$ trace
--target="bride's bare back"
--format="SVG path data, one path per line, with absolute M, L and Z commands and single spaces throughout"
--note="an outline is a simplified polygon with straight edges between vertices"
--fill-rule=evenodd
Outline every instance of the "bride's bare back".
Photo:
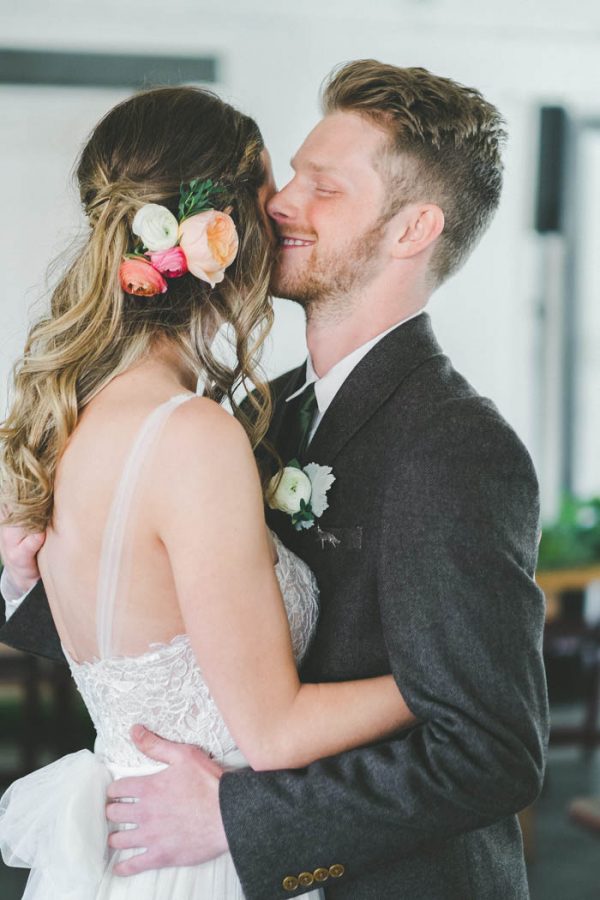
M 147 363 L 115 379 L 86 407 L 59 463 L 56 477 L 53 518 L 39 562 L 50 605 L 62 642 L 70 656 L 77 661 L 96 659 L 99 655 L 96 621 L 99 568 L 108 517 L 127 462 L 140 429 L 153 411 L 175 395 L 186 395 L 185 387 L 166 375 L 161 366 Z M 118 597 L 112 634 L 113 655 L 138 655 L 145 652 L 150 644 L 166 642 L 186 631 L 176 594 L 172 570 L 164 544 L 158 535 L 153 515 L 157 483 L 155 439 L 143 455 L 125 525 L 126 532 L 117 589 Z

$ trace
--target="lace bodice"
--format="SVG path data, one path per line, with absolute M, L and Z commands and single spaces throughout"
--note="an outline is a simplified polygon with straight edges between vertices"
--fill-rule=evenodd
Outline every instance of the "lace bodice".
M 235 744 L 210 694 L 187 635 L 179 635 L 167 644 L 152 645 L 148 651 L 138 656 L 111 656 L 112 621 L 118 601 L 118 574 L 133 490 L 141 462 L 172 411 L 192 395 L 181 395 L 163 404 L 151 414 L 141 428 L 124 469 L 107 522 L 98 582 L 97 623 L 99 659 L 80 663 L 73 661 L 65 651 L 74 679 L 86 705 L 97 732 L 96 752 L 108 763 L 119 766 L 139 766 L 149 761 L 138 752 L 130 737 L 130 728 L 138 722 L 169 740 L 199 745 L 219 760 L 235 748 Z M 274 536 L 278 559 L 275 569 L 286 608 L 296 660 L 300 662 L 307 650 L 316 625 L 318 593 L 315 578 L 308 566 L 291 552 Z
M 126 766 L 148 762 L 136 749 L 129 736 L 130 728 L 138 722 L 169 740 L 199 745 L 218 760 L 235 748 L 234 742 L 209 692 L 186 635 L 180 635 L 167 645 L 158 645 L 142 656 L 109 658 L 81 664 L 69 661 L 73 676 L 97 731 L 96 751 L 109 763 Z M 299 662 L 306 652 L 316 624 L 317 614 L 317 587 L 312 571 L 275 537 L 279 558 L 276 570 L 289 620 L 295 657 Z

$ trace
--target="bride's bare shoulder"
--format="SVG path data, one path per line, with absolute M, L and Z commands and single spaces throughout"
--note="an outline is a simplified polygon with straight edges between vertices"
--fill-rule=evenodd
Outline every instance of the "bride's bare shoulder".
M 203 397 L 194 397 L 177 408 L 170 417 L 162 445 L 162 456 L 167 458 L 171 463 L 178 462 L 184 465 L 208 457 L 214 460 L 216 456 L 223 461 L 232 457 L 246 456 L 252 453 L 247 435 L 241 424 L 227 411 L 213 400 Z
M 233 509 L 239 510 L 251 503 L 254 516 L 262 516 L 262 494 L 259 474 L 249 440 L 241 424 L 231 415 L 214 402 L 205 398 L 194 398 L 179 406 L 171 415 L 161 439 L 153 466 L 153 493 L 156 503 L 156 520 L 161 537 L 180 533 L 190 526 L 202 530 L 208 521 L 217 528 L 217 534 L 231 526 Z

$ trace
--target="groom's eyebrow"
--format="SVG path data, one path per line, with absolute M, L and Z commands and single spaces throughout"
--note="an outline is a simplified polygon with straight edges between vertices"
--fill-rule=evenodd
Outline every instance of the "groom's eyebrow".
M 321 175 L 328 176 L 334 179 L 336 183 L 341 187 L 350 187 L 352 183 L 347 174 L 343 172 L 339 169 L 331 165 L 320 164 L 314 161 L 309 160 L 302 164 L 307 170 L 316 175 Z M 294 156 L 290 161 L 290 165 L 293 171 L 297 172 L 297 161 Z
M 341 176 L 342 174 L 339 169 L 334 168 L 336 167 L 317 163 L 313 161 L 306 161 L 306 167 L 317 173 L 328 173 Z M 296 157 L 293 157 L 290 161 L 290 165 L 293 170 L 296 171 L 297 167 Z

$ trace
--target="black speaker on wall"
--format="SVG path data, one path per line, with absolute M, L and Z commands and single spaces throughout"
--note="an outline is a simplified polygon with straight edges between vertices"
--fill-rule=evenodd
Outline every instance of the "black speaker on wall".
M 567 149 L 568 119 L 564 107 L 555 107 L 542 107 L 540 111 L 540 135 L 535 224 L 536 230 L 541 233 L 561 232 L 564 224 L 564 206 L 565 172 Z

